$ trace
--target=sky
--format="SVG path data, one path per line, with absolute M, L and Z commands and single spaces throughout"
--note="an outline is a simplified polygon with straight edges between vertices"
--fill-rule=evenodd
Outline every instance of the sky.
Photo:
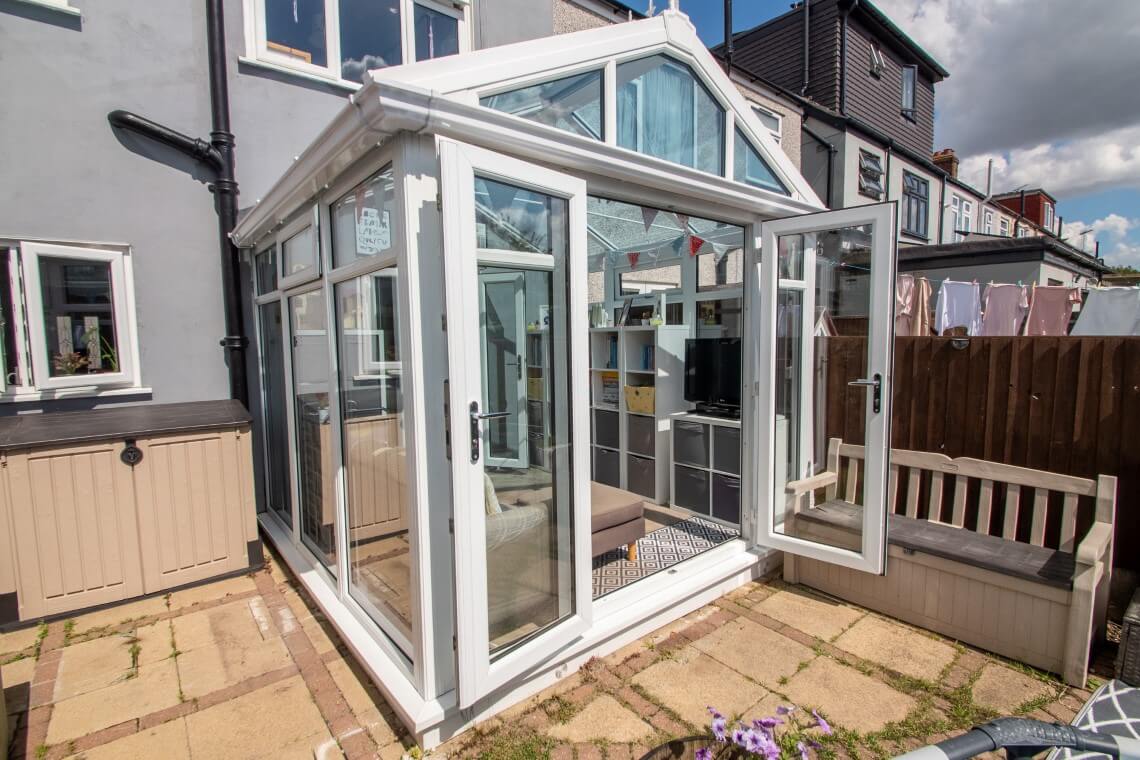
M 982 189 L 989 159 L 994 159 L 995 191 L 1040 186 L 1058 199 L 1057 213 L 1065 219 L 1064 235 L 1074 244 L 1092 250 L 1097 239 L 1107 264 L 1140 267 L 1140 0 L 872 0 L 949 71 L 951 76 L 936 86 L 935 148 L 953 147 L 961 158 L 960 176 Z M 719 0 L 680 0 L 680 7 L 694 22 L 703 41 L 710 46 L 723 42 L 723 2 Z M 733 0 L 733 29 L 740 32 L 790 9 L 791 0 Z M 648 0 L 631 0 L 634 7 L 645 8 Z M 659 11 L 669 0 L 654 0 Z

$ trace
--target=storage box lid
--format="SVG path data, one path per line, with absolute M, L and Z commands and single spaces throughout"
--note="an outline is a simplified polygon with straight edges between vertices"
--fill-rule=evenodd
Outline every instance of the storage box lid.
M 248 424 L 252 417 L 238 400 L 221 400 L 164 404 L 138 404 L 95 410 L 71 412 L 53 412 L 0 418 L 0 452 L 43 446 L 143 437 L 150 435 L 232 427 Z

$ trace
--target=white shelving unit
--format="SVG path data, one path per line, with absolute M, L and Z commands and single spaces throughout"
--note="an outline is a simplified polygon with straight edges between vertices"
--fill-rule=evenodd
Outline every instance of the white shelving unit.
M 684 408 L 683 393 L 684 347 L 690 329 L 685 325 L 595 328 L 590 330 L 591 436 L 592 477 L 596 481 L 636 493 L 655 503 L 664 504 L 669 500 L 670 463 L 670 416 Z M 654 400 L 652 414 L 628 409 L 625 391 L 626 386 L 654 388 Z
M 528 330 L 527 335 L 526 368 L 527 390 L 526 396 L 527 410 L 527 432 L 528 460 L 531 466 L 544 470 L 550 469 L 547 458 L 552 448 L 550 432 L 550 400 L 551 396 L 550 379 L 547 369 L 550 365 L 548 330 Z

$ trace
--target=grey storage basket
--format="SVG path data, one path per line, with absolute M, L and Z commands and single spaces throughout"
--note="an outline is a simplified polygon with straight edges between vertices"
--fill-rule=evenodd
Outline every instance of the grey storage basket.
M 1130 686 L 1140 687 L 1140 588 L 1134 594 L 1123 618 L 1123 628 L 1116 666 L 1117 678 Z

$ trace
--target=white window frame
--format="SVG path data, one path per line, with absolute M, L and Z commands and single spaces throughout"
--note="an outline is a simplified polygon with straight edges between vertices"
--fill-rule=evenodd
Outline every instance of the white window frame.
M 68 0 L 17 0 L 23 3 L 62 12 L 70 15 L 77 16 L 81 16 L 81 10 L 72 6 Z
M 989 209 L 984 209 L 983 214 L 983 232 L 988 235 L 993 235 L 993 225 L 995 214 L 993 210 Z
M 265 0 L 244 0 L 244 8 L 246 55 L 239 59 L 244 63 L 295 73 L 307 78 L 322 80 L 352 89 L 360 89 L 361 83 L 341 78 L 339 0 L 324 0 L 326 66 L 320 66 L 269 48 L 266 29 Z M 470 14 L 471 0 L 398 0 L 400 9 L 401 65 L 416 62 L 415 47 L 414 10 L 417 5 L 454 17 L 458 22 L 459 55 L 472 50 Z
M 999 235 L 1006 237 L 1010 237 L 1010 222 L 1008 218 L 1004 217 L 999 219 Z
M 17 329 L 24 326 L 28 344 L 19 357 L 22 372 L 32 380 L 32 385 L 10 389 L 13 396 L 82 389 L 94 393 L 103 388 L 138 388 L 140 384 L 133 274 L 129 249 L 95 248 L 26 241 L 21 241 L 18 246 L 23 290 L 12 287 L 14 312 L 24 312 L 17 318 Z M 115 327 L 116 350 L 119 367 L 119 372 L 52 377 L 48 359 L 39 264 L 41 258 L 61 258 L 110 264 L 112 299 L 112 311 Z
M 1054 208 L 1052 202 L 1044 202 L 1043 227 L 1047 230 L 1052 231 L 1055 216 L 1054 215 Z
M 768 133 L 770 134 L 777 145 L 781 145 L 781 140 L 783 121 L 783 115 L 765 107 L 754 104 L 752 104 L 752 108 L 759 118 L 765 116 L 775 119 L 777 124 L 775 130 L 768 129 Z M 762 126 L 764 121 L 761 121 Z
M 286 290 L 316 279 L 320 276 L 320 235 L 319 214 L 316 206 L 305 211 L 292 221 L 285 225 L 277 236 L 278 290 Z M 311 263 L 297 272 L 286 275 L 286 245 L 290 240 L 303 232 L 307 227 L 312 229 L 312 246 Z

